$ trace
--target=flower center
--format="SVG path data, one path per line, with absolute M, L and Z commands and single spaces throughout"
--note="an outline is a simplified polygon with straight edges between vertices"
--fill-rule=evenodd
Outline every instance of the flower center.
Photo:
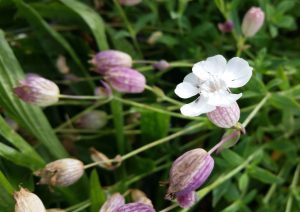
M 204 82 L 200 87 L 200 92 L 205 92 L 212 93 L 216 92 L 220 90 L 225 90 L 227 89 L 225 81 L 219 77 L 214 75 L 211 75 L 209 79 Z

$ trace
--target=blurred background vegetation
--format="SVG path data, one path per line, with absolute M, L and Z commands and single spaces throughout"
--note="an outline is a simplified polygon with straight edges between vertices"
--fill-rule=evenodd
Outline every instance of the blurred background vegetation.
M 118 101 L 62 101 L 55 105 L 43 109 L 23 103 L 13 95 L 12 89 L 26 73 L 36 73 L 57 83 L 64 94 L 93 95 L 95 87 L 100 85 L 99 76 L 91 71 L 88 61 L 93 53 L 108 49 L 117 49 L 128 53 L 136 60 L 166 60 L 172 65 L 167 71 L 157 71 L 150 65 L 137 63 L 134 67 L 145 75 L 149 86 L 156 86 L 157 91 L 175 99 L 174 88 L 191 69 L 192 64 L 212 55 L 221 54 L 228 59 L 236 55 L 241 21 L 247 10 L 253 6 L 261 7 L 265 14 L 265 21 L 262 29 L 252 38 L 247 40 L 241 55 L 255 69 L 251 80 L 242 90 L 243 96 L 239 101 L 242 123 L 265 97 L 266 101 L 246 128 L 247 132 L 233 148 L 225 150 L 214 158 L 216 162 L 215 168 L 209 180 L 199 192 L 199 202 L 190 211 L 300 211 L 299 163 L 300 93 L 300 47 L 299 30 L 300 2 L 296 0 L 234 0 L 230 1 L 216 0 L 143 0 L 140 4 L 133 6 L 120 5 L 117 0 L 40 0 L 1 0 L 0 5 L 0 105 L 1 109 L 0 126 L 0 212 L 12 211 L 15 204 L 11 194 L 21 186 L 35 192 L 43 201 L 47 208 L 63 208 L 69 211 L 98 211 L 105 200 L 105 194 L 118 191 L 122 193 L 131 188 L 138 188 L 146 193 L 158 211 L 175 204 L 163 199 L 167 188 L 159 186 L 159 181 L 167 181 L 169 169 L 174 159 L 186 151 L 198 147 L 208 149 L 218 142 L 225 131 L 214 126 L 204 116 L 191 120 L 173 115 L 180 111 L 161 96 L 149 91 L 136 95 L 121 95 L 122 99 L 134 101 L 145 106 L 122 104 Z M 74 157 L 91 164 L 89 148 L 94 147 L 111 158 L 118 154 L 123 155 L 144 145 L 163 138 L 167 138 L 167 142 L 128 159 L 116 170 L 110 171 L 99 167 L 86 170 L 86 175 L 77 183 L 69 188 L 59 189 L 36 185 L 38 179 L 32 175 L 33 171 L 58 158 Z M 96 108 L 108 112 L 108 124 L 100 130 L 79 130 L 75 124 L 76 115 L 85 113 Z M 221 33 L 217 24 L 231 19 L 234 23 L 233 33 Z M 199 123 L 203 123 L 193 130 L 187 131 L 182 136 L 166 137 Z M 67 65 L 63 70 L 57 66 L 58 59 L 64 57 Z M 173 212 L 182 210 L 174 206 Z

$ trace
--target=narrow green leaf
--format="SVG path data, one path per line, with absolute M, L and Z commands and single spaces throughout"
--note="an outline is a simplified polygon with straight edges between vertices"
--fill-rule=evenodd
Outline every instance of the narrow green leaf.
M 270 99 L 271 104 L 275 107 L 286 110 L 287 109 L 298 109 L 300 108 L 300 104 L 294 99 L 291 97 L 286 96 L 278 94 L 272 94 L 271 98 Z
M 275 175 L 269 171 L 253 165 L 252 165 L 247 168 L 247 172 L 251 177 L 256 179 L 264 183 L 272 184 L 275 183 L 280 183 L 284 180 L 283 179 Z
M 11 195 L 12 195 L 15 189 L 14 188 L 10 183 L 8 179 L 6 177 L 0 169 L 0 183 L 3 187 L 4 189 L 5 187 L 6 192 L 7 192 Z
M 99 178 L 99 177 L 96 170 L 94 169 L 91 174 L 90 179 L 90 198 L 91 204 L 90 211 L 93 212 L 98 212 L 100 207 L 105 201 L 106 197 L 103 189 L 100 183 Z
M 246 192 L 246 191 L 248 187 L 249 182 L 249 178 L 247 173 L 245 173 L 239 178 L 238 182 L 239 188 L 241 192 Z
M 100 50 L 105 50 L 109 48 L 106 37 L 105 32 L 105 26 L 103 21 L 100 15 L 96 13 L 93 9 L 84 4 L 79 1 L 69 0 L 60 0 L 60 1 L 75 12 L 81 16 L 90 28 L 94 36 L 98 46 Z
M 4 34 L 0 29 L 0 94 L 1 94 L 0 103 L 1 106 L 8 114 L 11 117 L 20 124 L 20 126 L 24 127 L 42 143 L 55 158 L 59 158 L 66 157 L 67 154 L 63 147 L 60 143 L 48 121 L 42 111 L 39 107 L 32 106 L 23 102 L 16 97 L 13 93 L 12 88 L 17 86 L 19 80 L 23 79 L 24 75 L 19 63 L 5 39 Z
M 238 166 L 239 165 L 245 161 L 245 159 L 233 151 L 228 149 L 225 149 L 221 154 L 224 159 L 230 164 L 234 166 Z

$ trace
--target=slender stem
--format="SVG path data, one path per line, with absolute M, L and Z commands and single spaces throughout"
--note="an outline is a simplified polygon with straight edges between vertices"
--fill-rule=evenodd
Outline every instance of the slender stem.
M 145 88 L 145 89 L 150 91 L 159 97 L 163 100 L 164 100 L 171 103 L 175 105 L 181 106 L 184 105 L 180 102 L 167 96 L 158 88 L 157 89 L 157 90 L 154 88 L 150 86 L 146 85 Z
M 198 128 L 203 126 L 203 123 L 200 123 L 193 125 L 175 133 L 161 139 L 155 141 L 130 152 L 122 156 L 122 162 L 138 154 L 154 147 L 161 144 L 168 142 L 168 141 L 176 138 L 185 134 Z M 91 163 L 84 166 L 85 169 L 98 165 L 102 163 L 112 162 L 116 162 L 113 160 L 107 160 L 109 161 L 104 161 Z
M 254 110 L 250 113 L 246 119 L 242 124 L 242 125 L 245 129 L 246 127 L 253 118 L 257 113 L 260 109 L 266 102 L 271 95 L 270 93 L 267 93 L 265 97 L 258 103 Z
M 128 100 L 123 99 L 118 97 L 114 97 L 114 99 L 123 103 L 129 105 L 145 109 L 157 112 L 159 113 L 168 114 L 175 117 L 184 119 L 195 120 L 204 120 L 203 118 L 199 117 L 192 117 L 184 116 L 178 113 L 170 112 L 163 109 L 158 108 L 143 104 Z
M 125 24 L 130 35 L 133 41 L 133 43 L 136 49 L 140 55 L 141 57 L 142 55 L 142 53 L 137 40 L 136 38 L 136 34 L 127 17 L 126 14 L 123 9 L 118 0 L 113 0 L 114 3 L 120 15 L 125 23 Z
M 134 60 L 133 63 L 136 64 L 153 64 L 158 62 L 159 61 L 149 60 Z
M 209 150 L 208 154 L 211 154 L 226 142 L 236 137 L 240 134 L 240 131 L 236 130 L 234 132 L 227 136 L 223 138 L 222 139 L 219 143 L 216 144 L 213 148 Z
M 105 98 L 98 96 L 85 96 L 69 95 L 61 94 L 60 93 L 59 98 L 68 99 L 73 99 L 88 100 L 94 100 L 105 99 Z
M 292 210 L 293 199 L 292 194 L 293 189 L 295 189 L 298 183 L 299 179 L 300 168 L 300 164 L 298 164 L 295 171 L 292 182 L 289 189 L 290 189 L 290 192 L 286 206 L 285 212 L 291 212 Z

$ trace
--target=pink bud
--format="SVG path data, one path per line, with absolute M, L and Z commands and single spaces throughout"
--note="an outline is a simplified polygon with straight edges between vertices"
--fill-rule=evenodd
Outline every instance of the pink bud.
M 105 82 L 101 80 L 100 81 L 102 85 L 101 87 L 97 87 L 94 92 L 95 95 L 97 96 L 104 97 L 108 97 L 112 95 L 112 90 L 110 86 Z
M 41 77 L 35 74 L 28 74 L 24 80 L 20 81 L 20 85 L 19 86 L 14 88 L 14 93 L 25 102 L 40 106 L 48 106 L 58 102 L 60 92 L 58 87 L 55 83 L 51 81 Z
M 213 169 L 214 165 L 214 160 L 204 149 L 198 148 L 189 151 L 185 153 L 181 156 L 175 160 L 170 171 L 169 187 L 167 193 L 166 198 L 171 200 L 176 197 L 180 204 L 185 207 L 193 205 L 194 199 L 191 193 L 200 187 L 207 179 L 211 173 Z
M 92 60 L 90 61 L 96 68 L 96 70 L 95 71 L 101 74 L 105 74 L 105 72 L 109 69 L 113 67 L 119 67 L 117 66 L 124 67 L 131 67 L 132 65 L 132 60 L 131 56 L 126 53 L 120 51 L 114 50 L 108 50 L 100 52 L 93 56 Z
M 139 93 L 143 92 L 145 87 L 146 81 L 145 77 L 139 72 L 133 69 L 125 67 L 115 67 L 110 69 L 106 72 L 105 77 L 106 81 L 109 82 L 112 87 L 116 90 L 123 93 Z
M 167 69 L 171 66 L 170 65 L 166 60 L 162 60 L 158 61 L 158 62 L 153 64 L 153 66 L 154 68 L 159 70 L 162 71 Z
M 79 118 L 76 122 L 79 128 L 88 129 L 99 129 L 104 127 L 107 123 L 108 118 L 106 112 L 98 110 L 96 110 L 88 112 Z
M 123 196 L 119 193 L 117 193 L 113 194 L 111 197 L 110 196 L 107 200 L 102 206 L 100 210 L 98 211 L 101 212 L 107 212 L 109 211 L 114 212 L 120 207 L 124 205 L 125 205 L 125 200 Z
M 180 206 L 180 207 L 185 208 L 189 208 L 193 205 L 194 205 L 197 199 L 197 196 L 195 191 L 192 191 L 192 192 L 182 195 L 180 195 L 176 196 L 177 201 Z
M 223 128 L 230 128 L 234 126 L 238 123 L 240 116 L 240 110 L 238 105 L 235 101 L 233 104 L 227 107 L 215 107 L 217 108 L 213 111 L 208 113 L 207 114 L 208 119 L 212 122 L 217 126 Z
M 136 203 L 132 203 L 126 204 L 120 207 L 116 210 L 113 212 L 155 212 L 154 208 L 147 204 L 142 203 L 138 202 L 134 202 Z
M 230 21 L 223 22 L 225 23 L 220 23 L 218 24 L 218 28 L 221 32 L 226 33 L 227 33 L 232 31 L 234 25 L 232 21 L 228 20 Z
M 138 4 L 142 2 L 142 0 L 119 0 L 120 4 L 127 6 L 133 6 Z
M 242 31 L 245 37 L 251 37 L 255 35 L 259 30 L 262 26 L 264 21 L 264 12 L 258 7 L 253 7 L 249 9 L 245 15 L 242 24 Z

